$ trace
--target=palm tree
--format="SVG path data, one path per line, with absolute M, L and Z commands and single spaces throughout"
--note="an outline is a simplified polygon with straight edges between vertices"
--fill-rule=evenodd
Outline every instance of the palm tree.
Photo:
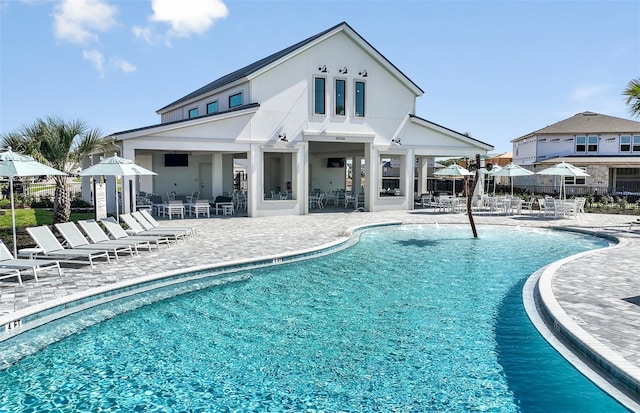
M 10 146 L 15 150 L 26 154 L 56 169 L 69 173 L 79 164 L 82 159 L 95 152 L 102 152 L 113 151 L 115 147 L 112 142 L 102 138 L 102 133 L 98 128 L 90 129 L 85 122 L 78 120 L 66 122 L 58 118 L 48 117 L 44 120 L 38 118 L 33 124 L 24 126 L 18 130 L 3 135 L 0 139 L 3 146 Z M 71 210 L 70 206 L 71 202 L 67 186 L 67 176 L 55 176 L 54 215 L 54 223 L 68 222 Z
M 625 102 L 629 107 L 630 112 L 637 117 L 640 117 L 640 78 L 636 78 L 631 80 L 628 84 L 626 88 L 623 92 L 623 95 L 627 96 Z

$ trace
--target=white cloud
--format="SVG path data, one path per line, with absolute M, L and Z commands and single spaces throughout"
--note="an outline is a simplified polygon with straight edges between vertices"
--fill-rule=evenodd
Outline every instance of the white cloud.
M 151 44 L 157 44 L 163 41 L 169 45 L 172 38 L 190 37 L 193 34 L 204 34 L 218 19 L 225 18 L 228 14 L 228 9 L 222 0 L 184 0 L 180 1 L 170 0 L 152 0 L 152 8 L 154 13 L 149 17 L 152 22 L 169 24 L 170 28 L 164 35 L 154 34 L 153 28 L 149 26 L 145 27 L 137 26 L 132 29 L 134 34 Z
M 126 73 L 132 72 L 136 70 L 136 66 L 122 58 L 117 56 L 109 59 L 109 67 L 115 69 L 120 70 Z
M 116 24 L 115 15 L 117 12 L 117 8 L 101 0 L 63 0 L 56 8 L 54 15 L 54 26 L 55 34 L 58 39 L 81 44 L 93 42 L 98 40 L 97 32 L 105 32 Z
M 100 77 L 104 77 L 105 73 L 104 62 L 104 57 L 102 53 L 96 50 L 86 50 L 82 52 L 84 60 L 92 62 L 100 74 Z

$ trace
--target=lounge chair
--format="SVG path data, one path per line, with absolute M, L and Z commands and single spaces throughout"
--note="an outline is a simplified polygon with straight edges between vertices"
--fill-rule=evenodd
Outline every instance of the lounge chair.
M 55 224 L 56 229 L 57 229 L 71 248 L 78 249 L 106 251 L 113 254 L 117 262 L 118 260 L 118 253 L 121 252 L 128 253 L 132 256 L 137 254 L 137 250 L 134 250 L 130 244 L 121 244 L 117 245 L 103 244 L 93 244 L 89 242 L 78 228 L 73 222 L 68 222 L 64 223 L 59 223 Z
M 181 231 L 185 233 L 186 236 L 195 236 L 195 227 L 189 226 L 166 226 L 162 225 L 157 221 L 153 217 L 148 211 L 141 210 L 141 211 L 130 213 L 142 225 L 145 230 L 151 230 L 155 229 L 162 230 Z M 208 209 L 208 203 L 207 206 Z
M 36 252 L 36 256 L 43 256 L 52 258 L 72 260 L 77 259 L 86 259 L 92 268 L 94 268 L 93 259 L 105 257 L 107 262 L 111 262 L 108 252 L 103 250 L 76 249 L 66 248 L 63 247 L 50 229 L 46 226 L 26 228 L 29 234 L 36 243 L 40 251 Z
M 0 267 L 20 270 L 27 269 L 32 269 L 35 280 L 38 282 L 38 271 L 53 268 L 57 268 L 59 276 L 62 276 L 61 268 L 58 261 L 54 260 L 26 259 L 15 259 L 4 243 L 0 239 Z M 21 285 L 22 285 L 21 277 L 18 277 Z M 5 277 L 0 277 L 1 278 L 7 278 Z
M 77 222 L 77 223 L 87 235 L 91 241 L 96 244 L 111 245 L 128 245 L 135 249 L 136 253 L 139 251 L 139 248 L 144 248 L 150 251 L 151 247 L 150 241 L 148 239 L 140 240 L 114 239 L 110 239 L 108 235 L 104 232 L 98 223 L 94 220 L 82 220 Z
M 160 235 L 172 238 L 173 240 L 177 241 L 186 237 L 184 231 L 166 230 L 159 229 L 155 229 L 145 230 L 143 226 L 130 214 L 121 214 L 120 218 L 129 228 L 128 232 L 134 235 L 145 236 L 149 235 L 154 236 Z
M 3 268 L 1 269 L 0 270 L 0 279 L 4 279 L 13 277 L 17 277 L 20 285 L 23 285 L 21 274 L 19 269 Z
M 169 237 L 161 235 L 156 235 L 134 236 L 129 235 L 118 223 L 114 221 L 110 218 L 106 218 L 101 220 L 107 231 L 114 239 L 119 240 L 129 240 L 134 241 L 138 240 L 147 241 L 151 243 L 155 243 L 156 247 L 159 249 L 160 244 L 165 244 L 170 245 L 170 241 Z

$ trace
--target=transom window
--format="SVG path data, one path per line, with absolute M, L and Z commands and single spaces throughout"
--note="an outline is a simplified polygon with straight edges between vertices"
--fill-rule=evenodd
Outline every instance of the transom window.
M 314 77 L 314 114 L 325 115 L 326 113 L 326 79 L 322 77 Z
M 629 152 L 631 149 L 631 136 L 629 135 L 624 135 L 620 136 L 620 151 L 623 152 Z
M 229 96 L 229 108 L 231 108 L 239 106 L 243 104 L 243 97 L 242 92 Z
M 216 99 L 216 101 L 208 103 L 207 106 L 207 114 L 210 114 L 218 112 L 218 102 Z
M 193 118 L 198 117 L 198 108 L 192 108 L 194 109 L 190 109 L 188 113 L 190 119 Z
M 359 81 L 355 81 L 355 117 L 365 117 L 365 82 Z
M 345 86 L 346 82 L 342 79 L 336 79 L 335 84 L 335 115 L 345 116 L 345 106 L 346 98 L 345 94 L 346 90 Z

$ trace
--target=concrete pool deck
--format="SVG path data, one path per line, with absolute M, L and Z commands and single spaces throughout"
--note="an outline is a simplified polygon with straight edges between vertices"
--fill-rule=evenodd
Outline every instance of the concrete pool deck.
M 412 211 L 378 212 L 374 213 L 352 212 L 316 213 L 304 216 L 267 217 L 261 218 L 231 217 L 165 221 L 162 225 L 173 226 L 192 225 L 198 227 L 198 237 L 158 251 L 143 252 L 135 259 L 125 256 L 113 264 L 97 263 L 93 271 L 88 265 L 77 268 L 64 267 L 62 278 L 54 271 L 40 272 L 38 284 L 28 274 L 24 276 L 24 286 L 20 287 L 15 279 L 0 280 L 0 326 L 4 325 L 17 314 L 37 309 L 96 288 L 159 273 L 196 266 L 219 265 L 229 262 L 285 255 L 315 248 L 342 240 L 350 228 L 381 223 L 398 222 L 409 224 L 468 224 L 468 217 L 463 214 L 441 214 L 429 209 L 417 209 Z M 549 281 L 549 291 L 557 302 L 563 319 L 592 339 L 608 354 L 613 354 L 640 382 L 640 233 L 640 225 L 629 225 L 638 218 L 634 216 L 587 214 L 579 219 L 547 220 L 535 215 L 503 216 L 478 213 L 473 215 L 482 238 L 482 225 L 503 225 L 538 228 L 564 227 L 611 235 L 623 241 L 618 247 L 595 251 L 555 266 Z

